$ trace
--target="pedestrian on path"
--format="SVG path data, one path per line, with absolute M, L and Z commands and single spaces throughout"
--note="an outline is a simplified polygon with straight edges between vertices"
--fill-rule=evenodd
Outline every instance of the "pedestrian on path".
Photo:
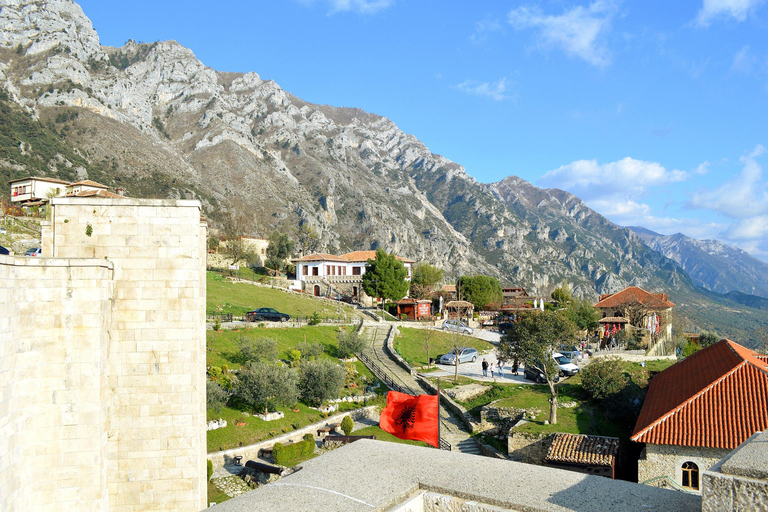
M 494 366 L 492 362 L 489 365 L 490 375 L 492 379 L 494 376 L 494 369 L 493 371 Z
M 486 377 L 487 377 L 488 367 L 489 366 L 487 360 L 484 358 L 482 362 L 482 368 L 483 376 Z
M 500 377 L 502 378 L 504 377 L 503 372 L 503 367 L 504 363 L 503 360 L 499 359 L 497 363 L 498 372 Z

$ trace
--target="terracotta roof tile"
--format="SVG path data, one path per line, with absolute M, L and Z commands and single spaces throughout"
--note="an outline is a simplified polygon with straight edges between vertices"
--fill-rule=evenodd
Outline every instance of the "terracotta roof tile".
M 618 455 L 619 447 L 619 438 L 561 433 L 556 433 L 549 449 L 545 461 L 552 462 L 607 466 L 611 466 Z
M 83 181 L 76 182 L 71 184 L 71 186 L 79 186 L 77 185 L 96 187 L 105 189 L 109 188 L 109 187 L 90 180 L 81 180 Z
M 615 294 L 600 295 L 600 301 L 593 306 L 597 308 L 612 308 L 635 301 L 639 302 L 650 308 L 667 308 L 676 306 L 673 302 L 667 301 L 667 294 L 652 294 L 638 287 L 631 286 Z
M 345 258 L 325 253 L 315 253 L 306 255 L 301 258 L 293 260 L 291 261 L 300 262 L 326 261 L 341 262 L 347 263 L 349 261 Z
M 376 255 L 376 251 L 356 251 L 348 253 L 341 255 L 342 258 L 346 258 L 348 261 L 355 262 L 363 262 L 369 260 L 367 259 L 375 260 Z M 406 263 L 413 263 L 415 261 L 397 256 L 396 257 L 397 259 Z
M 86 190 L 67 196 L 70 197 L 95 197 L 115 198 L 126 199 L 126 197 L 121 195 L 115 194 L 106 190 Z
M 729 340 L 722 341 L 699 351 L 655 376 L 652 380 L 632 437 L 633 441 L 647 443 L 734 449 L 754 433 L 768 428 L 768 357 L 759 355 Z

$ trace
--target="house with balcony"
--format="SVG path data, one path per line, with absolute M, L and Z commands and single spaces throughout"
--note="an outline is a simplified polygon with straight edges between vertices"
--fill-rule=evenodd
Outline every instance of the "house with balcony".
M 367 260 L 375 260 L 377 251 L 355 251 L 346 254 L 336 255 L 321 253 L 310 254 L 291 261 L 296 265 L 296 279 L 300 281 L 302 290 L 313 295 L 352 300 L 367 304 L 372 302 L 373 298 L 367 296 L 362 289 L 362 277 L 365 273 Z M 398 257 L 408 271 L 406 279 L 410 280 L 412 275 L 414 260 Z
M 10 189 L 10 201 L 11 205 L 22 206 L 38 206 L 44 204 L 52 197 L 61 197 L 65 196 L 70 182 L 53 178 L 41 177 L 28 177 L 9 181 Z

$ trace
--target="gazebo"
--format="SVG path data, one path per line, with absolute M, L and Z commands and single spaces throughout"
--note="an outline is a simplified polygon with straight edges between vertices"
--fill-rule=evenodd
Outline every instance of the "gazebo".
M 465 318 L 469 319 L 473 318 L 474 306 L 472 303 L 465 301 L 457 300 L 448 302 L 445 306 L 446 318 L 451 318 L 460 319 Z

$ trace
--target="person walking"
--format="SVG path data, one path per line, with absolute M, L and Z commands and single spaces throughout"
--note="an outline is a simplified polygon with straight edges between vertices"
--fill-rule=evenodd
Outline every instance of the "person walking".
M 486 377 L 487 377 L 488 365 L 489 367 L 487 360 L 484 358 L 482 362 L 482 368 L 483 376 Z
M 502 378 L 504 377 L 503 372 L 503 367 L 504 363 L 503 360 L 499 359 L 497 362 L 498 373 L 499 373 L 500 378 Z
M 489 369 L 491 378 L 495 377 L 494 376 L 494 365 L 492 361 L 489 365 Z

